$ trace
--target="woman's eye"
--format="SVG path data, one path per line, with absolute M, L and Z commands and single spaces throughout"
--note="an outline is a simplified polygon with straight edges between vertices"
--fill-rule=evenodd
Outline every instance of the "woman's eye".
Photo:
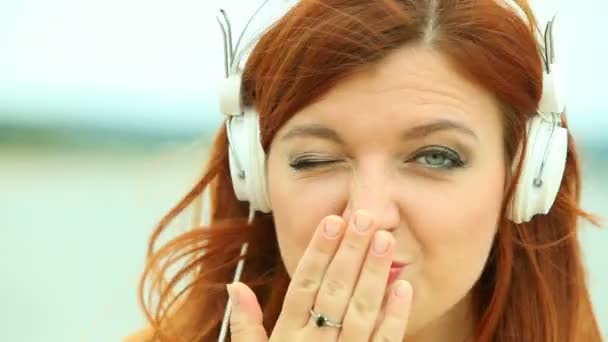
M 297 170 L 305 170 L 328 165 L 333 164 L 339 162 L 339 160 L 334 160 L 314 159 L 297 159 L 293 161 L 292 160 L 289 164 L 292 169 Z
M 450 149 L 443 147 L 434 147 L 418 152 L 414 158 L 416 162 L 426 165 L 432 168 L 445 169 L 447 170 L 464 166 L 464 162 L 460 156 L 454 151 Z

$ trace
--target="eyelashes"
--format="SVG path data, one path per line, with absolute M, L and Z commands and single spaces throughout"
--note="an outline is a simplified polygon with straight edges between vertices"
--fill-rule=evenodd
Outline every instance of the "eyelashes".
M 301 157 L 303 158 L 298 157 L 289 163 L 290 167 L 295 170 L 304 170 L 316 168 L 333 164 L 340 162 L 339 160 L 331 160 L 325 159 L 313 158 Z
M 455 151 L 449 148 L 442 146 L 430 146 L 419 150 L 410 158 L 403 162 L 408 163 L 414 162 L 430 169 L 434 169 L 440 171 L 452 170 L 466 166 L 464 159 Z M 344 162 L 344 159 L 325 158 L 315 155 L 305 154 L 295 158 L 289 162 L 289 166 L 296 171 L 303 171 L 315 169 L 319 169 Z
M 441 146 L 434 146 L 432 147 L 426 148 L 420 151 L 414 156 L 414 160 L 419 163 L 424 164 L 431 168 L 435 168 L 447 170 L 464 167 L 465 163 L 458 153 L 451 149 Z

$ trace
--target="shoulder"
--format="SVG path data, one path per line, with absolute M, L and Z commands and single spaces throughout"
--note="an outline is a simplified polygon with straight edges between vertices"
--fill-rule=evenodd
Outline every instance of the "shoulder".
M 123 342 L 153 342 L 153 330 L 150 326 L 146 328 L 138 331 L 131 334 L 125 338 L 124 337 Z

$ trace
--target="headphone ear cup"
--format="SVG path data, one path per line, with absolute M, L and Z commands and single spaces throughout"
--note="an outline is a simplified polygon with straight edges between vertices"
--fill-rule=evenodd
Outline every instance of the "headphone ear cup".
M 523 162 L 521 174 L 508 210 L 509 219 L 516 223 L 528 222 L 535 214 L 547 214 L 553 205 L 561 184 L 565 167 L 567 154 L 567 130 L 548 121 L 542 119 L 541 115 L 536 115 L 527 122 L 528 132 L 528 142 Z M 520 145 L 514 164 L 514 169 L 524 148 Z
M 266 155 L 261 142 L 261 137 L 259 121 L 259 115 L 255 110 L 248 108 L 243 115 L 247 126 L 248 138 L 249 140 L 247 144 L 249 148 L 248 159 L 251 177 L 246 178 L 248 189 L 249 187 L 249 199 L 252 210 L 256 210 L 265 213 L 271 212 L 271 207 L 269 197 L 267 184 L 266 159 Z
M 229 158 L 230 172 L 234 190 L 237 199 L 250 202 L 250 211 L 260 211 L 266 213 L 271 211 L 266 179 L 266 162 L 265 153 L 261 145 L 261 138 L 259 130 L 259 118 L 257 112 L 247 108 L 242 115 L 230 117 L 227 123 L 227 127 L 229 139 Z
M 234 191 L 237 199 L 241 201 L 249 201 L 248 188 L 246 182 L 247 172 L 245 162 L 243 158 L 246 154 L 242 149 L 245 144 L 244 138 L 247 133 L 245 129 L 242 116 L 229 116 L 226 122 L 226 127 L 229 143 L 228 154 L 229 152 L 229 163 L 230 173 Z

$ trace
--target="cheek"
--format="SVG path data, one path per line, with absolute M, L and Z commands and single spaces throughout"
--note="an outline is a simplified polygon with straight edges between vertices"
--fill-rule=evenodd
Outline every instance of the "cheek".
M 425 231 L 418 234 L 423 253 L 423 261 L 425 269 L 430 277 L 432 287 L 437 289 L 443 288 L 446 282 L 452 284 L 454 289 L 459 288 L 464 291 L 469 289 L 479 277 L 486 262 L 496 231 L 498 217 L 500 209 L 500 199 L 490 198 L 477 204 L 473 203 L 462 205 L 458 205 L 458 209 L 453 208 L 455 201 L 450 204 L 442 203 L 437 203 L 437 210 L 443 208 L 440 214 L 426 222 Z
M 411 220 L 411 227 L 420 248 L 420 271 L 414 278 L 414 288 L 418 290 L 419 303 L 422 307 L 415 308 L 420 312 L 424 312 L 422 320 L 431 319 L 439 316 L 466 296 L 480 276 L 486 263 L 496 231 L 503 197 L 503 181 L 502 174 L 499 170 L 484 177 L 478 174 L 455 185 L 446 186 L 444 191 L 432 191 L 420 192 L 413 204 Z
M 420 185 L 415 200 L 409 199 L 412 229 L 423 249 L 430 256 L 442 256 L 454 261 L 467 257 L 482 257 L 489 249 L 496 231 L 504 194 L 504 165 L 498 160 L 490 160 L 464 171 L 452 182 L 444 184 L 437 183 Z
M 412 227 L 419 227 L 423 229 L 415 229 L 417 237 L 427 252 L 434 254 L 439 253 L 454 252 L 472 247 L 479 247 L 488 244 L 495 232 L 501 208 L 503 190 L 501 185 L 495 188 L 489 186 L 472 188 L 462 187 L 446 190 L 442 192 L 434 192 L 418 197 L 414 203 L 417 222 L 412 222 Z
M 273 210 L 273 215 L 280 252 L 286 268 L 291 277 L 300 259 L 308 245 L 315 230 L 325 216 L 341 213 L 340 200 L 343 191 L 340 182 L 308 182 L 304 179 L 295 179 L 285 171 L 272 174 L 269 169 L 269 193 Z
M 465 274 L 479 271 L 484 263 L 492 243 L 500 213 L 503 195 L 503 180 L 499 172 L 493 176 L 482 178 L 471 175 L 471 181 L 461 182 L 456 186 L 448 187 L 442 192 L 429 192 L 417 201 L 417 206 L 426 206 L 415 211 L 419 214 L 417 221 L 411 226 L 422 227 L 415 232 L 427 258 L 442 264 L 447 267 L 454 267 Z M 455 268 L 445 268 L 442 272 Z

